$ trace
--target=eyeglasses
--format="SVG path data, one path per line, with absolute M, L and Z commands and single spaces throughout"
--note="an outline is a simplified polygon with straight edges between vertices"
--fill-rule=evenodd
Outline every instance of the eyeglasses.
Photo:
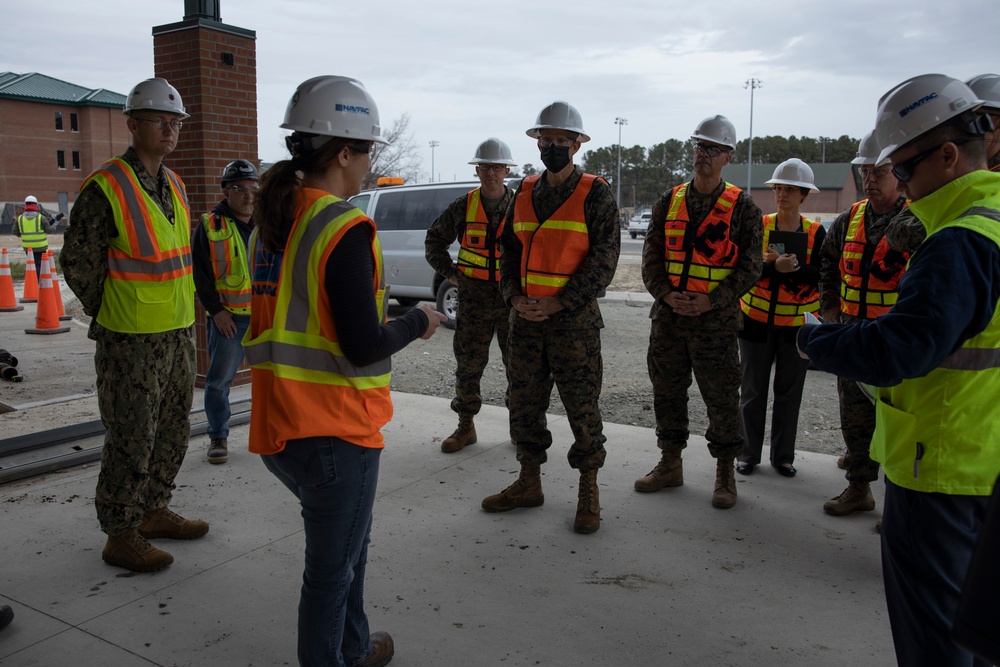
M 259 188 L 256 185 L 252 186 L 229 185 L 225 188 L 230 191 L 241 194 L 253 194 L 257 192 Z
M 723 152 L 729 152 L 728 149 L 717 146 L 712 146 L 698 142 L 694 146 L 695 150 L 711 158 L 713 158 Z
M 370 155 L 371 150 L 375 144 L 373 143 L 371 144 L 360 144 L 362 145 L 348 144 L 347 146 L 350 150 L 356 153 L 361 154 Z
M 884 165 L 876 168 L 869 166 L 862 166 L 859 171 L 862 180 L 872 179 L 870 178 L 879 179 L 884 177 L 892 171 L 892 165 Z
M 506 165 L 494 164 L 489 165 L 481 164 L 475 168 L 483 172 L 487 172 L 500 173 L 509 168 Z
M 537 142 L 540 147 L 545 148 L 552 146 L 554 144 L 560 147 L 571 147 L 577 141 L 576 137 L 572 138 L 561 136 L 553 138 L 545 136 L 542 136 L 538 138 Z
M 183 122 L 178 120 L 172 120 L 168 121 L 160 119 L 153 119 L 141 117 L 135 117 L 136 120 L 150 123 L 155 129 L 160 130 L 167 126 L 173 130 L 180 130 L 183 126 Z
M 960 139 L 943 142 L 916 155 L 905 161 L 892 165 L 892 172 L 899 182 L 907 182 L 912 178 L 915 167 L 925 159 L 939 150 L 947 143 L 952 143 L 958 146 L 968 143 L 974 139 Z

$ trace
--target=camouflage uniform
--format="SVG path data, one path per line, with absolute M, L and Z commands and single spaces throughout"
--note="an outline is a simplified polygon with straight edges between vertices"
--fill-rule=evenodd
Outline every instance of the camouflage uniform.
M 875 409 L 870 399 L 863 394 L 856 382 L 837 377 L 837 383 L 840 406 L 841 429 L 848 452 L 845 458 L 846 477 L 849 481 L 870 483 L 878 478 L 878 463 L 871 460 L 869 453 L 871 439 L 875 426 Z M 831 226 L 821 250 L 820 303 L 821 313 L 841 306 L 840 293 L 842 281 L 840 262 L 851 214 L 850 208 L 837 217 Z M 885 214 L 876 215 L 870 205 L 866 207 L 864 222 L 867 245 L 873 249 L 888 232 L 890 225 L 896 226 L 900 232 L 899 243 L 913 244 L 915 225 L 923 228 L 917 219 L 904 211 L 905 198 L 901 196 Z M 842 312 L 840 321 L 849 324 L 873 318 L 855 317 Z M 909 229 L 909 241 L 905 238 Z
M 680 456 L 689 438 L 688 395 L 693 373 L 706 406 L 709 424 L 705 435 L 711 455 L 718 459 L 734 459 L 743 448 L 739 417 L 739 390 L 741 382 L 737 332 L 741 325 L 740 297 L 759 279 L 762 269 L 762 212 L 744 192 L 740 193 L 734 206 L 729 235 L 739 250 L 737 262 L 731 273 L 709 294 L 714 308 L 696 317 L 677 315 L 662 299 L 674 289 L 666 270 L 665 223 L 673 192 L 668 190 L 654 207 L 643 250 L 642 273 L 644 284 L 655 300 L 649 316 L 652 320 L 647 362 L 653 389 L 658 446 L 666 454 Z M 708 196 L 698 192 L 691 183 L 687 188 L 686 201 L 691 225 L 698 226 L 710 212 L 725 188 L 725 183 L 721 182 Z
M 545 417 L 553 384 L 558 388 L 575 439 L 567 455 L 571 466 L 584 472 L 602 467 L 605 459 L 603 425 L 599 405 L 603 371 L 599 330 L 604 326 L 596 295 L 610 283 L 616 270 L 620 249 L 617 203 L 608 183 L 600 178 L 594 184 L 584 206 L 590 246 L 588 255 L 557 296 L 565 308 L 540 323 L 525 320 L 512 308 L 510 315 L 511 328 L 508 346 L 511 438 L 517 449 L 517 459 L 524 467 L 538 466 L 545 462 L 552 439 Z M 522 244 L 513 232 L 513 204 L 509 209 L 502 237 L 501 288 L 506 302 L 522 294 L 520 280 Z M 575 166 L 568 179 L 555 188 L 547 184 L 544 173 L 532 190 L 532 201 L 539 221 L 545 221 L 572 195 L 584 172 Z
M 92 320 L 88 336 L 96 341 L 95 360 L 99 405 L 106 434 L 95 504 L 102 530 L 112 537 L 140 525 L 145 513 L 169 505 L 176 476 L 187 448 L 195 368 L 195 353 L 191 327 L 152 334 L 127 334 L 110 331 L 96 322 L 102 304 L 109 242 L 117 233 L 111 204 L 94 182 L 81 192 L 73 208 L 73 223 L 66 233 L 61 258 L 65 279 Z M 171 221 L 174 214 L 168 179 L 162 173 L 155 177 L 149 174 L 131 147 L 120 157 L 130 165 L 142 186 Z
M 451 409 L 460 414 L 475 415 L 480 411 L 482 403 L 480 381 L 489 360 L 489 348 L 496 333 L 504 368 L 507 369 L 507 347 L 510 308 L 505 302 L 496 281 L 470 278 L 458 272 L 449 252 L 449 247 L 464 235 L 466 220 L 467 196 L 463 195 L 455 200 L 432 224 L 428 230 L 425 244 L 426 260 L 437 272 L 453 281 L 458 287 L 458 311 L 453 346 L 457 364 L 456 369 L 455 397 L 451 403 Z M 489 234 L 496 234 L 513 196 L 513 191 L 505 187 L 504 195 L 497 201 L 487 201 L 480 190 L 480 201 L 489 222 Z

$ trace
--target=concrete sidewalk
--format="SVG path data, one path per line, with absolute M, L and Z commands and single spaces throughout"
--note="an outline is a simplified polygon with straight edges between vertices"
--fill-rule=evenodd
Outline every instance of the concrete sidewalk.
M 451 456 L 439 453 L 440 439 L 455 426 L 448 400 L 396 393 L 396 416 L 388 426 L 367 574 L 367 608 L 373 629 L 387 629 L 396 641 L 395 666 L 462 665 L 889 665 L 894 659 L 882 589 L 875 512 L 835 519 L 822 513 L 822 501 L 839 493 L 846 484 L 832 457 L 802 452 L 797 456 L 798 477 L 785 479 L 765 465 L 749 477 L 738 476 L 739 505 L 727 512 L 710 507 L 715 468 L 702 439 L 694 438 L 686 453 L 685 486 L 648 495 L 634 493 L 631 483 L 656 463 L 655 435 L 650 429 L 608 424 L 608 462 L 599 477 L 604 520 L 599 532 L 585 537 L 572 532 L 577 476 L 564 460 L 571 434 L 564 416 L 549 416 L 556 443 L 543 470 L 544 506 L 496 515 L 481 511 L 480 500 L 510 484 L 518 469 L 508 435 L 506 410 L 488 405 L 477 419 L 479 443 Z M 210 534 L 193 542 L 157 541 L 175 556 L 175 564 L 158 574 L 138 575 L 105 565 L 99 556 L 104 542 L 92 508 L 97 464 L 0 486 L 0 602 L 15 607 L 15 622 L 0 634 L 0 662 L 6 667 L 104 665 L 274 666 L 296 664 L 296 612 L 304 546 L 299 509 L 292 495 L 246 450 L 247 426 L 232 430 L 230 463 L 215 467 L 204 462 L 206 438 L 195 439 L 179 477 L 173 508 L 187 516 L 211 521 Z

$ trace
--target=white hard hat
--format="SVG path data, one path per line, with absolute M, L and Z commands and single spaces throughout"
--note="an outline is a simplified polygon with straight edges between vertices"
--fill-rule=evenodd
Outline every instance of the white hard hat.
M 691 139 L 708 141 L 735 149 L 737 141 L 735 128 L 731 121 L 721 115 L 716 115 L 702 120 L 691 136 Z
M 25 204 L 33 203 L 31 204 L 37 204 L 38 202 L 37 198 L 36 197 L 32 195 L 27 195 L 24 201 Z
M 776 168 L 771 179 L 765 182 L 766 185 L 774 185 L 781 184 L 795 186 L 808 189 L 812 192 L 819 192 L 819 189 L 815 186 L 813 170 L 808 165 L 798 158 L 791 158 L 779 164 Z
M 966 82 L 979 99 L 983 100 L 983 107 L 993 112 L 1000 112 L 1000 75 L 994 74 L 983 74 L 972 78 Z
M 535 125 L 526 131 L 527 136 L 537 139 L 540 135 L 540 130 L 549 129 L 564 130 L 578 134 L 577 140 L 582 143 L 590 140 L 589 136 L 584 132 L 582 124 L 582 117 L 575 107 L 564 101 L 555 101 L 541 110 L 537 117 Z
M 851 164 L 860 165 L 872 165 L 879 167 L 889 162 L 888 158 L 879 160 L 881 149 L 875 131 L 873 130 L 864 135 L 860 142 L 857 155 L 851 162 Z
M 123 115 L 130 116 L 132 112 L 144 110 L 169 112 L 179 115 L 182 119 L 190 117 L 186 112 L 181 97 L 177 90 L 163 78 L 150 78 L 139 83 L 129 91 L 123 111 Z
M 517 163 L 513 161 L 510 148 L 504 141 L 491 137 L 479 145 L 476 151 L 475 156 L 468 164 L 498 164 L 510 166 L 516 166 Z
M 327 75 L 309 79 L 298 86 L 288 104 L 281 127 L 302 133 L 375 142 L 386 144 L 390 143 L 382 138 L 378 110 L 374 100 L 361 82 L 348 77 Z M 315 150 L 329 139 L 311 143 Z
M 927 74 L 914 77 L 899 84 L 883 95 L 879 102 L 875 129 L 878 141 L 882 149 L 878 161 L 886 159 L 904 145 L 918 138 L 933 129 L 962 114 L 979 108 L 983 103 L 968 85 L 961 81 L 942 74 Z

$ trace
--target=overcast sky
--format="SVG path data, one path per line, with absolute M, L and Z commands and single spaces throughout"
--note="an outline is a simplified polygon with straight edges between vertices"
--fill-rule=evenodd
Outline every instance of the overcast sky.
M 751 92 L 743 86 L 752 76 L 762 82 L 753 99 L 753 135 L 860 136 L 873 127 L 877 99 L 894 84 L 919 73 L 940 72 L 963 79 L 999 69 L 996 50 L 1000 5 L 996 0 L 873 2 L 869 0 L 797 0 L 688 2 L 632 0 L 559 2 L 512 0 L 474 3 L 465 1 L 220 0 L 223 22 L 257 32 L 259 159 L 273 161 L 287 157 L 280 128 L 286 103 L 299 82 L 320 74 L 347 75 L 361 80 L 376 100 L 384 128 L 403 113 L 411 114 L 411 132 L 423 158 L 424 181 L 431 179 L 431 139 L 441 143 L 434 151 L 435 181 L 473 178 L 469 162 L 479 142 L 494 135 L 509 143 L 517 163 L 541 164 L 533 141 L 524 135 L 542 107 L 559 98 L 576 106 L 592 139 L 582 150 L 618 144 L 617 116 L 626 118 L 621 144 L 648 147 L 671 138 L 685 139 L 703 117 L 721 113 L 734 122 L 740 140 L 750 133 Z M 37 72 L 91 88 L 105 88 L 124 94 L 134 83 L 154 75 L 152 27 L 182 21 L 184 0 L 46 0 L 32 3 L 4 0 L 1 15 L 5 31 L 0 71 Z

